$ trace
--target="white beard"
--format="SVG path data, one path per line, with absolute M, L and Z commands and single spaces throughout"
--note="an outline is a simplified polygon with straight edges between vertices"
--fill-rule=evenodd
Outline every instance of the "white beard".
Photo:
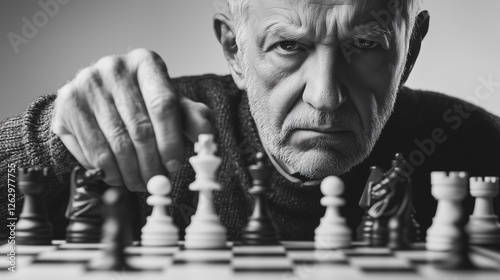
M 353 103 L 349 100 L 333 112 L 326 113 L 315 110 L 299 116 L 287 116 L 282 125 L 276 122 L 277 120 L 272 119 L 267 111 L 269 103 L 257 93 L 267 92 L 259 82 L 257 76 L 250 69 L 244 58 L 244 74 L 246 78 L 250 111 L 258 129 L 262 143 L 270 154 L 304 176 L 314 179 L 321 179 L 331 175 L 339 175 L 345 173 L 368 157 L 380 135 L 382 130 L 391 114 L 395 102 L 396 92 L 390 92 L 391 99 L 386 103 L 386 107 L 381 110 L 382 114 L 374 116 L 368 130 L 363 129 L 360 117 Z M 307 126 L 313 123 L 335 124 L 333 126 L 354 128 L 355 139 L 346 149 L 340 150 L 327 140 L 310 142 L 311 149 L 304 151 L 290 145 L 287 141 L 293 129 Z

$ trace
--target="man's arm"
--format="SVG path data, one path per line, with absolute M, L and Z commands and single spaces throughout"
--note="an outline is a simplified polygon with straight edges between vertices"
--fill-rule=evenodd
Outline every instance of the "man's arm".
M 140 48 L 124 55 L 106 57 L 79 72 L 74 79 L 59 89 L 57 94 L 47 95 L 36 100 L 25 113 L 3 121 L 0 125 L 0 175 L 0 216 L 1 220 L 0 241 L 7 237 L 5 222 L 8 214 L 8 183 L 9 169 L 36 166 L 49 168 L 49 193 L 46 200 L 49 207 L 49 216 L 56 221 L 63 221 L 68 194 L 69 176 L 73 167 L 79 163 L 87 168 L 102 168 L 106 175 L 104 182 L 113 185 L 126 185 L 130 190 L 141 191 L 151 176 L 163 173 L 165 168 L 169 169 L 168 162 L 173 159 L 182 162 L 185 135 L 192 141 L 201 133 L 211 133 L 210 111 L 207 106 L 179 95 L 169 77 L 164 62 L 156 53 Z M 21 193 L 16 193 L 16 214 L 20 213 Z
M 0 240 L 5 240 L 8 236 L 8 229 L 5 224 L 12 210 L 18 216 L 21 211 L 22 203 L 22 194 L 18 191 L 9 194 L 9 189 L 15 189 L 17 184 L 17 169 L 21 167 L 31 167 L 36 166 L 49 168 L 49 192 L 47 196 L 48 205 L 58 205 L 49 209 L 51 216 L 58 215 L 54 212 L 60 211 L 59 207 L 64 207 L 63 202 L 67 197 L 67 191 L 64 187 L 68 181 L 70 170 L 78 163 L 54 133 L 52 133 L 50 127 L 53 110 L 53 105 L 56 95 L 51 94 L 39 98 L 31 104 L 29 108 L 21 114 L 4 120 L 0 123 L 0 221 Z M 11 203 L 13 198 L 15 202 Z

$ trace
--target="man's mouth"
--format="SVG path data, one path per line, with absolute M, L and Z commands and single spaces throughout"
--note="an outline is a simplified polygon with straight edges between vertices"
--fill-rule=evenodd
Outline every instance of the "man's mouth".
M 293 130 L 290 139 L 290 144 L 298 146 L 308 146 L 312 145 L 317 146 L 328 146 L 337 149 L 341 149 L 345 148 L 354 142 L 355 136 L 354 132 L 350 130 L 341 128 L 323 127 L 317 127 L 311 128 L 300 128 Z

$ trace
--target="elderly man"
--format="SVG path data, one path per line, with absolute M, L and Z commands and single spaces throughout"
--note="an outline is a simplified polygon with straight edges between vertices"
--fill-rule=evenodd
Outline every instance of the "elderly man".
M 171 214 L 182 231 L 195 211 L 196 196 L 187 189 L 195 174 L 186 159 L 194 154 L 192 144 L 199 133 L 214 133 L 219 147 L 218 153 L 223 160 L 217 177 L 224 189 L 215 194 L 216 208 L 231 238 L 236 238 L 251 210 L 251 197 L 246 193 L 251 183 L 247 169 L 255 152 L 265 151 L 272 161 L 271 192 L 268 198 L 269 207 L 282 239 L 311 239 L 324 209 L 319 203 L 321 194 L 317 183 L 327 175 L 339 175 L 345 182 L 347 204 L 344 211 L 352 228 L 359 224 L 362 210 L 357 206 L 371 165 L 387 167 L 397 151 L 407 156 L 406 172 L 411 174 L 414 184 L 414 202 L 417 218 L 424 227 L 429 226 L 435 207 L 430 191 L 429 173 L 434 170 L 464 170 L 473 175 L 500 175 L 500 119 L 475 106 L 441 94 L 407 89 L 404 84 L 413 67 L 429 25 L 429 18 L 417 0 L 380 0 L 368 1 L 346 0 L 229 0 L 229 13 L 214 15 L 214 26 L 230 70 L 231 76 L 209 75 L 169 79 L 165 63 L 155 52 L 141 49 L 126 54 L 105 57 L 81 71 L 55 94 L 39 98 L 24 114 L 1 122 L 2 183 L 7 182 L 5 164 L 12 163 L 18 166 L 47 166 L 50 171 L 49 213 L 54 224 L 56 237 L 63 237 L 66 224 L 64 213 L 68 197 L 69 174 L 73 166 L 80 164 L 88 168 L 101 167 L 106 173 L 105 183 L 112 185 L 126 185 L 134 194 L 136 229 L 140 228 L 150 210 L 145 204 L 145 184 L 153 175 L 164 174 L 171 178 L 174 187 Z M 6 206 L 2 204 L 2 220 L 5 220 Z M 6 197 L 6 186 L 2 185 L 1 194 Z M 4 226 L 0 238 L 6 238 Z

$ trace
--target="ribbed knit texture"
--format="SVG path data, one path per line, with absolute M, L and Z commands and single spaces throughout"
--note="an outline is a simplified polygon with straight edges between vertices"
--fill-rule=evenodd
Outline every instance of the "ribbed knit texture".
M 370 156 L 361 164 L 341 176 L 346 185 L 345 199 L 347 203 L 342 212 L 353 229 L 358 225 L 363 212 L 357 205 L 371 166 L 377 165 L 387 169 L 395 153 L 400 152 L 412 162 L 415 169 L 412 173 L 414 193 L 414 204 L 418 220 L 425 229 L 430 225 L 437 204 L 430 194 L 430 172 L 436 170 L 464 170 L 475 176 L 500 176 L 500 118 L 476 107 L 462 115 L 453 112 L 455 105 L 468 105 L 463 101 L 440 94 L 403 88 L 398 96 L 395 110 Z M 216 209 L 228 231 L 229 239 L 235 239 L 251 213 L 252 198 L 247 192 L 252 183 L 247 169 L 253 162 L 253 154 L 263 150 L 255 125 L 250 114 L 246 94 L 238 90 L 230 76 L 203 75 L 194 77 L 186 77 L 173 79 L 178 93 L 197 101 L 202 102 L 212 109 L 219 155 L 223 160 L 218 173 L 218 179 L 224 190 L 215 194 Z M 77 163 L 58 138 L 49 130 L 55 93 L 37 99 L 24 113 L 0 122 L 0 240 L 7 239 L 7 165 L 13 163 L 20 167 L 41 166 L 50 168 L 50 190 L 46 197 L 50 217 L 54 225 L 55 238 L 63 238 L 67 222 L 64 217 L 69 193 L 69 177 L 71 170 Z M 281 239 L 311 239 L 325 209 L 318 203 L 322 195 L 317 187 L 306 187 L 289 182 L 275 170 L 271 177 L 271 192 L 268 196 L 269 207 Z M 173 185 L 173 203 L 169 210 L 184 236 L 184 231 L 196 209 L 197 194 L 189 191 L 188 186 L 194 179 L 195 174 L 187 159 L 194 155 L 192 143 L 186 140 L 185 159 L 181 171 L 170 175 Z M 145 203 L 146 193 L 135 193 L 134 198 L 134 227 L 137 236 L 151 210 Z M 442 129 L 447 137 L 445 143 L 435 143 L 435 151 L 425 153 L 417 142 L 431 138 L 436 128 Z M 17 192 L 16 214 L 20 214 L 22 207 L 22 194 Z M 468 214 L 472 209 L 472 199 L 468 198 L 464 203 Z M 500 205 L 498 196 L 495 200 L 495 210 L 499 212 Z

